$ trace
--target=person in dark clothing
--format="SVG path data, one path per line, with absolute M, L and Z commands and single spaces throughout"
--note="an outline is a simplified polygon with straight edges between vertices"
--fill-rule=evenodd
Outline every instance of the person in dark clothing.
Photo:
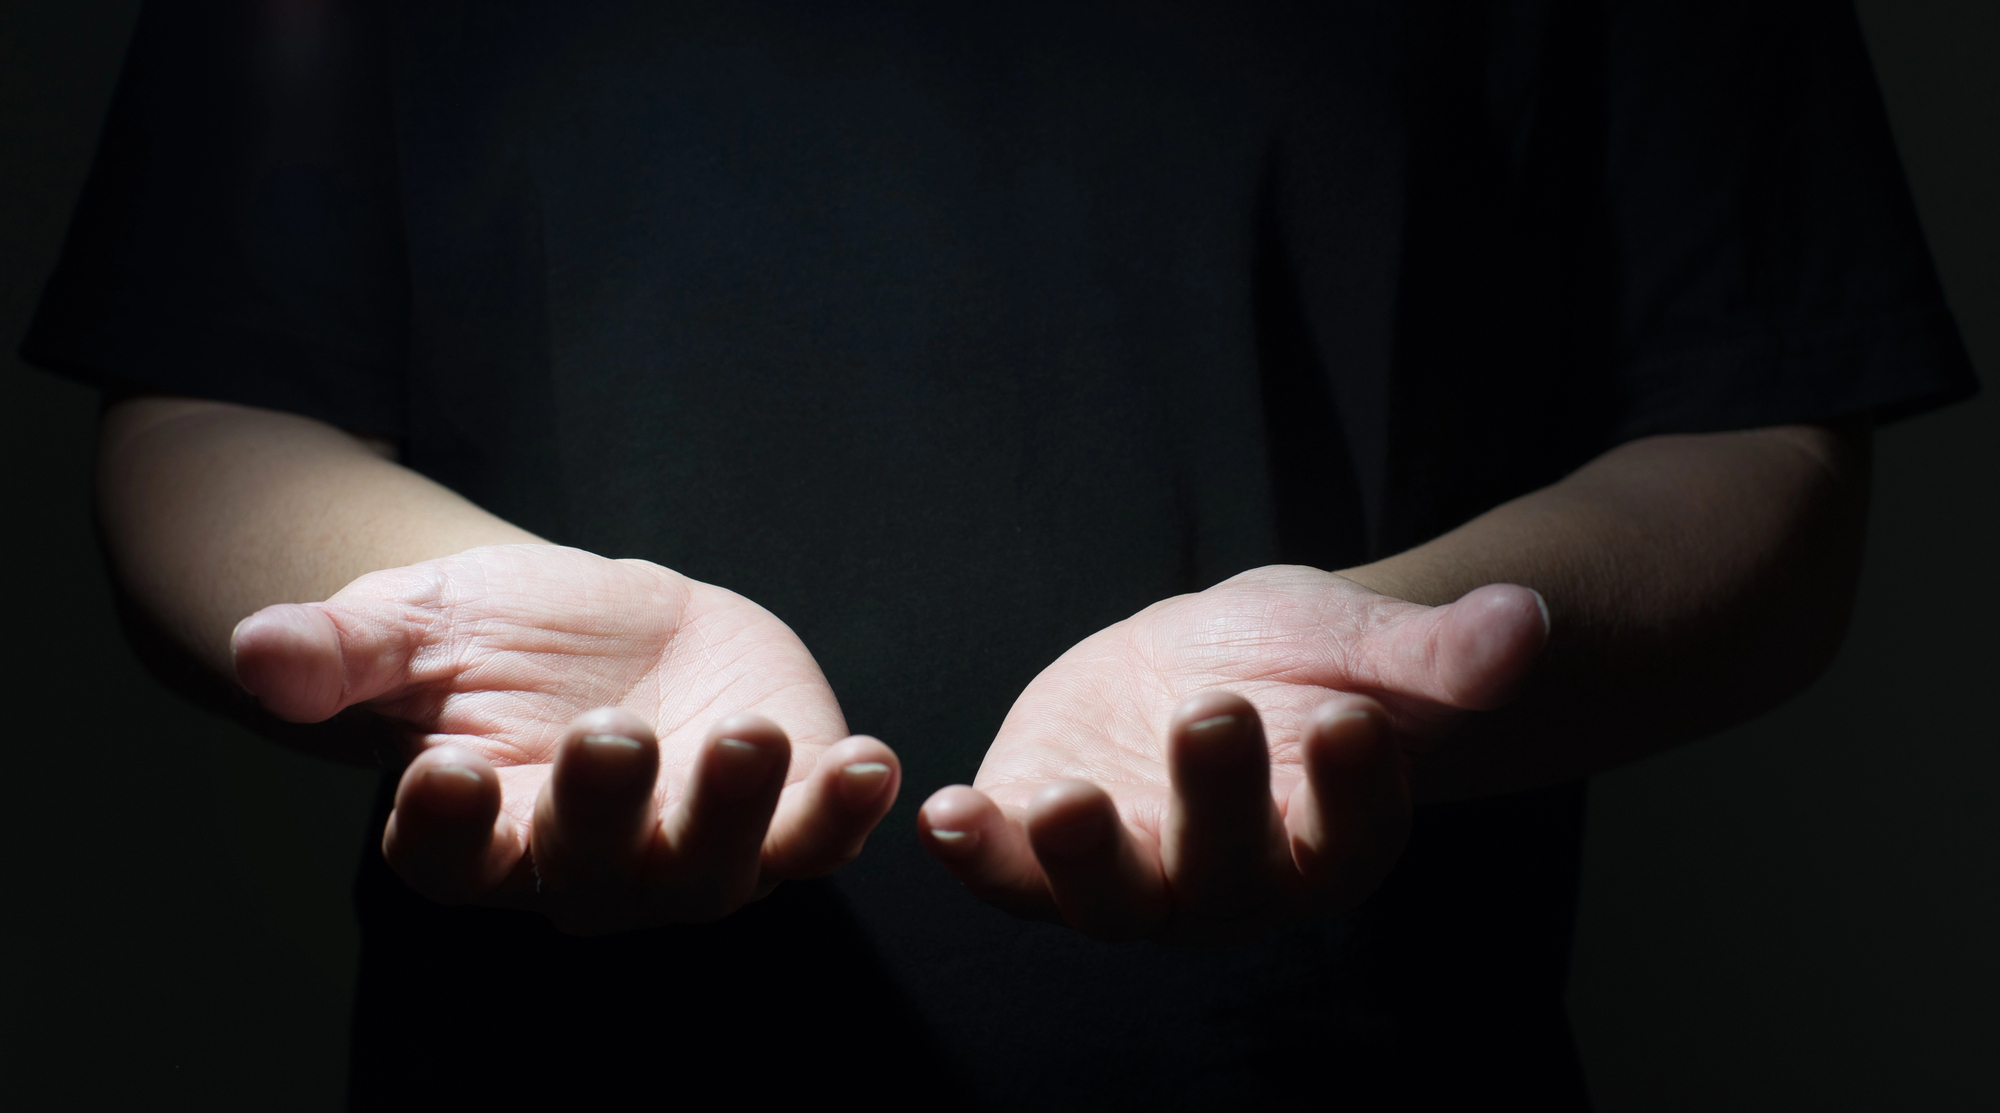
M 1586 776 L 1765 711 L 1811 682 L 1838 646 L 1859 566 L 1873 425 L 1969 395 L 1974 382 L 1914 219 L 1852 12 L 1831 0 L 1007 5 L 237 1 L 148 4 L 71 234 L 23 350 L 30 361 L 105 387 L 98 508 L 135 637 L 193 694 L 222 686 L 281 738 L 384 767 L 379 825 L 355 891 L 364 934 L 349 1103 L 367 1109 L 729 1100 L 1014 1108 L 1586 1108 L 1562 1003 Z

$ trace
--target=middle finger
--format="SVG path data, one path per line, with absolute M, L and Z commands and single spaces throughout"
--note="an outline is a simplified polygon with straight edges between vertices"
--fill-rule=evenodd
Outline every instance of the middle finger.
M 635 881 L 658 828 L 658 811 L 654 793 L 659 762 L 658 746 L 651 728 L 632 711 L 603 707 L 574 719 L 559 746 L 550 775 L 537 796 L 531 834 L 536 870 L 542 882 L 557 890 L 629 886 Z
M 1271 793 L 1269 756 L 1260 716 L 1246 700 L 1233 693 L 1212 689 L 1185 700 L 1170 721 L 1167 744 L 1173 800 L 1162 835 L 1161 858 L 1173 888 L 1176 919 L 1199 935 L 1262 919 L 1281 896 L 1280 878 L 1292 869 L 1289 848 Z

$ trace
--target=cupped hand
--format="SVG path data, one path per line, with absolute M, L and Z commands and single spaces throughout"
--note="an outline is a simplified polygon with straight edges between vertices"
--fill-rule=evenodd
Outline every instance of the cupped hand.
M 1428 607 L 1381 595 L 1337 575 L 1295 566 L 1250 571 L 1206 591 L 1163 601 L 1082 641 L 1041 673 L 1017 699 L 971 786 L 949 786 L 929 798 L 919 815 L 920 834 L 934 855 L 975 894 L 1019 915 L 1061 921 L 1096 937 L 1202 943 L 1241 941 L 1300 914 L 1354 906 L 1380 884 L 1401 852 L 1410 824 L 1407 756 L 1448 732 L 1464 712 L 1501 706 L 1518 687 L 1547 638 L 1547 612 L 1536 592 L 1504 584 L 1482 588 L 1445 607 Z
M 413 888 L 435 900 L 538 908 L 568 931 L 591 932 L 719 917 L 789 879 L 823 875 L 852 858 L 894 800 L 901 774 L 896 756 L 877 739 L 848 735 L 839 706 L 812 657 L 786 624 L 745 598 L 641 560 L 612 560 L 556 545 L 492 546 L 359 578 L 324 603 L 269 606 L 238 624 L 231 645 L 239 681 L 275 715 L 293 722 L 318 722 L 357 704 L 401 727 L 414 754 L 399 784 L 382 846 L 388 862 Z

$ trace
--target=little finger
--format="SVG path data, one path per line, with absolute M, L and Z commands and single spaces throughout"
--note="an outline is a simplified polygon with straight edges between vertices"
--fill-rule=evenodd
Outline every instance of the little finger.
M 763 844 L 762 871 L 766 882 L 829 874 L 858 855 L 871 832 L 894 803 L 900 783 L 900 763 L 891 749 L 873 737 L 853 736 L 827 749 L 808 778 L 784 788 Z
M 1054 903 L 1045 876 L 1020 821 L 1002 811 L 987 795 L 969 786 L 957 785 L 938 790 L 920 809 L 918 816 L 919 835 L 932 855 L 975 896 L 1019 917 L 1060 922 L 1061 916 Z
M 1054 902 L 1067 923 L 1093 937 L 1109 940 L 1141 939 L 1156 934 L 1166 921 L 1170 904 L 1157 850 L 1134 837 L 1104 789 L 1085 781 L 1062 781 L 1042 789 L 1029 804 L 1025 826 Z

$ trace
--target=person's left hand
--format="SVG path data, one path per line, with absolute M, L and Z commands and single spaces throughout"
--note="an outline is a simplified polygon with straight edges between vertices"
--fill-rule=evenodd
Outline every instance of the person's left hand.
M 1105 939 L 1153 938 L 1173 942 L 1230 942 L 1315 910 L 1352 907 L 1372 892 L 1398 859 L 1411 822 L 1406 756 L 1447 731 L 1465 711 L 1497 707 L 1511 696 L 1547 640 L 1547 616 L 1539 596 L 1523 587 L 1492 584 L 1444 607 L 1428 607 L 1381 595 L 1337 575 L 1299 567 L 1268 567 L 1247 572 L 1204 592 L 1163 601 L 1084 640 L 1041 673 L 1015 702 L 972 785 L 947 787 L 930 797 L 919 815 L 920 835 L 934 855 L 978 896 L 1021 916 L 1056 920 Z

